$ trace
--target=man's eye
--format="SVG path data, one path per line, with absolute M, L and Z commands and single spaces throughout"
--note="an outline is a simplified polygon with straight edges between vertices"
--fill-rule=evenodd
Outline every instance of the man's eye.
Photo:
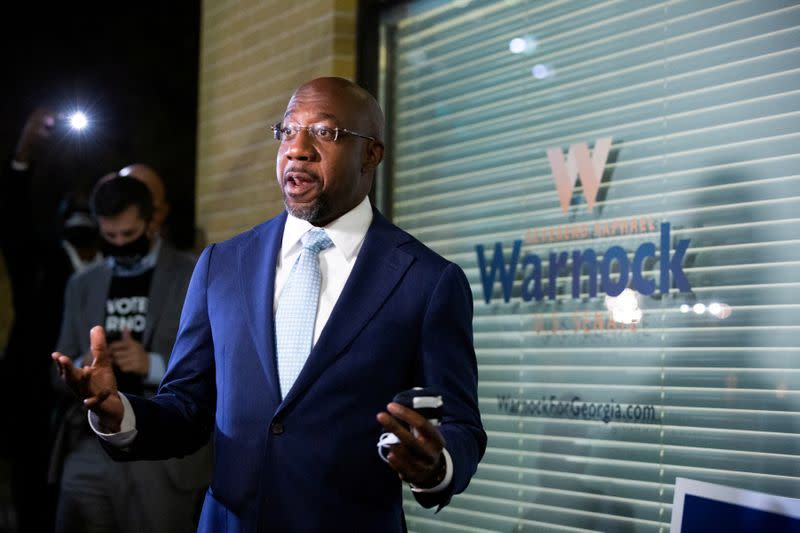
M 314 126 L 314 132 L 315 136 L 323 140 L 332 140 L 335 136 L 335 128 L 330 128 L 326 126 Z
M 287 137 L 291 137 L 295 135 L 297 131 L 297 128 L 293 126 L 283 126 L 280 131 L 282 136 Z

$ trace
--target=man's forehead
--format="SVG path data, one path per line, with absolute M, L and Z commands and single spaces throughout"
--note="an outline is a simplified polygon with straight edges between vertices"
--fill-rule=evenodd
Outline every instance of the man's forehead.
M 318 87 L 313 84 L 302 88 L 295 92 L 289 100 L 286 111 L 286 115 L 293 113 L 310 113 L 327 114 L 340 118 L 345 114 L 354 112 L 358 105 L 357 99 L 347 90 L 333 90 L 327 87 Z
M 142 215 L 140 207 L 135 204 L 131 204 L 115 215 L 97 215 L 97 220 L 99 225 L 106 224 L 112 224 L 133 223 L 137 224 L 140 222 L 146 223 L 147 221 Z
M 289 106 L 284 115 L 284 119 L 286 119 L 296 115 L 303 115 L 315 122 L 327 120 L 336 122 L 338 119 L 337 115 L 332 112 L 309 108 L 293 106 Z
M 128 218 L 116 216 L 107 217 L 99 216 L 97 218 L 99 230 L 103 232 L 130 231 L 135 231 L 144 227 L 147 223 L 144 219 L 137 216 L 136 218 Z

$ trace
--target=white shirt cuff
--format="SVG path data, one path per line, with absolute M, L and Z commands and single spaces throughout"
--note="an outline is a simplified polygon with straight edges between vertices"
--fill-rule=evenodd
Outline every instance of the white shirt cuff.
M 446 471 L 444 479 L 436 486 L 429 488 L 420 488 L 411 484 L 411 489 L 413 492 L 424 493 L 433 493 L 442 491 L 449 486 L 453 476 L 453 464 L 452 459 L 449 453 L 446 449 L 441 449 L 445 459 Z
M 149 361 L 149 369 L 144 381 L 145 385 L 151 385 L 158 386 L 165 373 L 166 369 L 163 357 L 159 353 L 151 352 L 148 353 Z
M 100 421 L 98 415 L 91 411 L 88 412 L 89 423 L 92 430 L 101 438 L 113 446 L 123 448 L 129 445 L 135 438 L 137 434 L 135 414 L 130 403 L 125 394 L 119 393 L 120 398 L 123 405 L 123 418 L 120 427 L 120 431 L 116 433 L 105 433 L 100 430 Z

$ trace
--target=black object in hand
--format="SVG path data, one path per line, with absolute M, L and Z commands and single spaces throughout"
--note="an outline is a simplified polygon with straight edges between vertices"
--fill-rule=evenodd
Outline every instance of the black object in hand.
M 443 402 L 442 397 L 431 388 L 416 387 L 396 394 L 392 401 L 399 404 L 416 411 L 426 418 L 434 425 L 439 425 L 442 415 L 442 410 Z
M 435 426 L 439 426 L 442 416 L 442 410 L 443 402 L 442 397 L 430 388 L 415 387 L 401 392 L 395 395 L 392 401 L 411 409 L 419 413 Z M 396 444 L 400 442 L 396 435 L 390 432 L 384 432 L 381 435 L 377 444 L 379 457 L 388 463 L 387 457 L 392 445 Z M 409 427 L 404 421 L 397 419 L 401 424 L 407 428 Z M 416 434 L 416 430 L 412 428 L 412 433 Z

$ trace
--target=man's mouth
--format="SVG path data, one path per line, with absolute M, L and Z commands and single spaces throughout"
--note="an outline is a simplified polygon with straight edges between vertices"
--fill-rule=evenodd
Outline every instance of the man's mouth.
M 317 177 L 308 173 L 299 171 L 289 171 L 284 173 L 284 190 L 287 196 L 294 198 L 301 198 L 307 195 L 313 190 L 317 188 L 319 181 Z

